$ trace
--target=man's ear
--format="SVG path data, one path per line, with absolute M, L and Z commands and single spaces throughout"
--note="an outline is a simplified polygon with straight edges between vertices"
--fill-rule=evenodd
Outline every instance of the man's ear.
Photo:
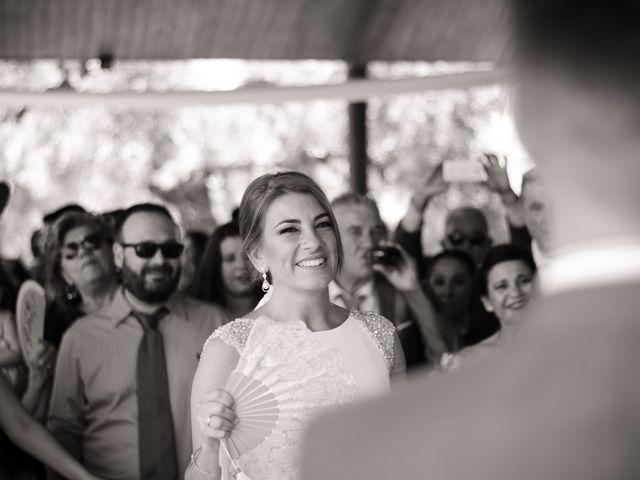
M 124 248 L 118 243 L 114 243 L 112 248 L 113 250 L 114 263 L 115 265 L 118 269 L 122 269 L 124 261 Z
M 492 312 L 495 310 L 494 309 L 491 303 L 488 298 L 489 297 L 483 296 L 481 296 L 481 300 L 486 311 L 488 312 Z

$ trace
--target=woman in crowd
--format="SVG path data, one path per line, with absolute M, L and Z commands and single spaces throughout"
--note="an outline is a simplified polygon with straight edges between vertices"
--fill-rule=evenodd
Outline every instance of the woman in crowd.
M 201 264 L 206 244 L 208 237 L 206 233 L 200 231 L 190 230 L 184 236 L 183 243 L 185 247 L 181 259 L 181 276 L 178 288 L 181 291 L 189 289 L 193 284 Z
M 296 171 L 264 175 L 253 181 L 244 193 L 240 208 L 240 230 L 244 248 L 254 266 L 262 274 L 264 290 L 274 286 L 271 300 L 245 316 L 216 330 L 205 345 L 192 388 L 192 418 L 194 453 L 185 478 L 228 478 L 232 471 L 241 470 L 253 480 L 298 479 L 299 448 L 304 428 L 314 414 L 323 408 L 389 390 L 390 374 L 404 372 L 404 360 L 392 323 L 380 316 L 355 310 L 350 312 L 329 302 L 328 286 L 343 262 L 342 245 L 334 216 L 325 195 L 309 177 Z M 244 430 L 246 421 L 239 403 L 243 396 L 234 397 L 233 379 L 239 374 L 263 379 L 267 392 L 279 398 L 278 419 L 273 432 L 254 448 L 244 448 L 234 440 L 235 430 Z
M 47 242 L 46 275 L 46 291 L 50 303 L 45 323 L 45 339 L 58 347 L 63 334 L 73 321 L 79 317 L 94 312 L 111 301 L 118 286 L 112 252 L 113 236 L 107 224 L 100 218 L 87 213 L 71 212 L 63 215 L 52 226 Z
M 255 280 L 256 273 L 242 247 L 238 224 L 231 222 L 220 226 L 215 230 L 207 242 L 197 275 L 191 290 L 193 296 L 202 300 L 220 305 L 232 314 L 232 318 L 239 318 L 255 308 L 261 295 L 259 284 Z
M 467 347 L 478 343 L 494 334 L 499 328 L 497 321 L 492 313 L 486 311 L 480 301 L 476 279 L 476 267 L 473 258 L 465 252 L 460 250 L 445 250 L 430 259 L 425 270 L 426 289 L 435 302 L 439 314 L 441 331 L 445 340 L 448 352 L 457 352 Z
M 427 266 L 425 274 L 427 290 L 434 301 L 439 314 L 441 331 L 448 351 L 453 352 L 460 351 L 468 342 L 464 339 L 469 331 L 474 278 L 475 278 L 475 267 L 473 259 L 464 252 L 456 250 L 446 250 L 431 258 Z
M 78 480 L 97 480 L 97 478 L 89 473 L 59 445 L 46 429 L 37 421 L 31 417 L 23 407 L 4 377 L 0 375 L 0 419 L 0 433 L 5 433 L 13 443 L 31 455 L 69 479 Z M 13 471 L 4 471 L 5 466 L 3 460 L 0 464 L 0 478 L 13 478 Z M 8 453 L 3 451 L 3 457 Z
M 480 269 L 481 293 L 481 299 L 487 311 L 494 313 L 500 322 L 500 330 L 479 344 L 464 350 L 453 361 L 449 360 L 448 367 L 456 367 L 460 362 L 469 364 L 472 358 L 476 360 L 493 351 L 498 347 L 502 347 L 510 343 L 513 337 L 522 325 L 522 320 L 534 292 L 534 279 L 536 268 L 533 258 L 528 252 L 513 244 L 505 244 L 491 247 Z
M 506 244 L 492 247 L 484 261 L 481 268 L 482 293 L 481 298 L 486 310 L 494 313 L 500 322 L 501 328 L 499 332 L 485 342 L 500 340 L 500 342 L 507 343 L 519 329 L 523 315 L 533 295 L 533 286 L 536 267 L 532 257 L 528 252 L 513 244 Z

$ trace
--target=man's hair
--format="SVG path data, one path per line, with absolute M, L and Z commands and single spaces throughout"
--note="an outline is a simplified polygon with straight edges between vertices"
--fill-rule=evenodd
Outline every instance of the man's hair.
M 139 203 L 141 204 L 136 204 L 129 207 L 117 215 L 114 227 L 116 236 L 121 238 L 122 229 L 128 218 L 133 215 L 139 213 L 148 213 L 161 215 L 167 217 L 172 223 L 176 224 L 174 220 L 167 208 L 159 204 L 149 203 Z
M 636 91 L 640 80 L 640 3 L 636 0 L 611 0 L 607 2 L 578 2 L 567 0 L 514 0 L 512 4 L 517 58 L 526 67 L 569 74 L 575 81 L 585 82 L 589 85 L 597 84 L 611 88 L 621 87 L 626 91 Z
M 472 216 L 480 221 L 484 226 L 488 233 L 489 227 L 488 222 L 486 216 L 483 211 L 475 207 L 469 206 L 462 206 L 449 211 L 445 218 L 445 225 L 449 223 L 453 218 L 460 217 L 465 217 Z
M 375 201 L 370 197 L 366 195 L 361 194 L 354 192 L 346 192 L 336 197 L 331 203 L 332 208 L 334 208 L 345 205 L 364 205 L 369 207 L 373 209 L 378 217 L 380 218 L 380 213 L 377 205 Z

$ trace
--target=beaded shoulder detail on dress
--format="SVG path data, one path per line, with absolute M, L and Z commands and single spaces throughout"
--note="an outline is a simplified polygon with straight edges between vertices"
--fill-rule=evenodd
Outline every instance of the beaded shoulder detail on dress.
M 369 311 L 366 312 L 358 310 L 354 310 L 352 314 L 354 318 L 364 324 L 365 328 L 371 335 L 382 352 L 390 371 L 393 367 L 395 358 L 394 341 L 395 326 L 386 318 L 376 313 Z
M 209 337 L 206 341 L 203 347 L 203 352 L 211 340 L 215 338 L 219 338 L 227 344 L 233 347 L 241 354 L 244 349 L 246 343 L 253 326 L 255 319 L 240 318 L 226 324 L 216 329 Z

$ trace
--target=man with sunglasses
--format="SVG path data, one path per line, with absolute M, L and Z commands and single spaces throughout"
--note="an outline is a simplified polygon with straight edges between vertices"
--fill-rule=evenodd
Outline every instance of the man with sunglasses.
M 74 323 L 63 339 L 59 352 L 48 425 L 56 437 L 75 456 L 81 459 L 92 473 L 105 478 L 140 479 L 180 479 L 192 454 L 189 405 L 191 384 L 203 343 L 215 329 L 231 319 L 221 308 L 191 299 L 176 291 L 180 276 L 180 257 L 183 251 L 179 230 L 166 208 L 153 204 L 138 204 L 122 212 L 117 221 L 114 249 L 115 262 L 122 274 L 122 287 L 108 306 Z

